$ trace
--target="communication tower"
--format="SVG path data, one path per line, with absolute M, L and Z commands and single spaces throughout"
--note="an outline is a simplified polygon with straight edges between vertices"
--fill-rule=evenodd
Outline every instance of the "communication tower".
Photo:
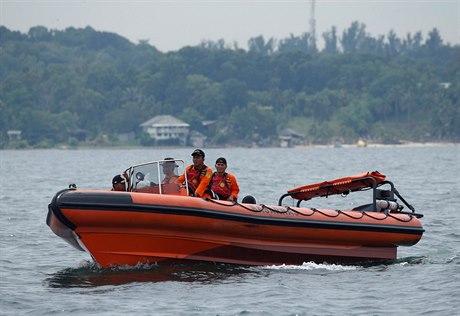
M 316 29 L 315 10 L 315 0 L 311 0 L 310 19 L 309 24 L 310 22 L 310 32 L 311 46 L 316 49 Z

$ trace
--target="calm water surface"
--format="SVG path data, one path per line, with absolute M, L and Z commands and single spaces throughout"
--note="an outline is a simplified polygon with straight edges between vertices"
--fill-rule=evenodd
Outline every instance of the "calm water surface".
M 75 182 L 79 188 L 98 189 L 109 188 L 113 176 L 130 165 L 171 156 L 191 162 L 191 149 L 136 149 L 0 151 L 0 315 L 149 315 L 321 315 L 328 314 L 379 315 L 397 314 L 460 315 L 460 145 L 426 147 L 324 148 L 264 149 L 206 149 L 208 165 L 213 166 L 217 157 L 226 156 L 229 166 L 228 171 L 237 175 L 242 195 L 254 195 L 260 203 L 276 204 L 280 195 L 293 187 L 363 172 L 377 170 L 387 175 L 418 212 L 426 214 L 422 220 L 426 231 L 421 241 L 413 247 L 399 247 L 397 261 L 371 266 L 348 266 L 306 263 L 302 266 L 241 267 L 226 265 L 200 265 L 169 267 L 150 265 L 103 270 L 93 264 L 89 255 L 75 250 L 51 232 L 45 221 L 48 204 L 55 193 Z M 344 200 L 318 199 L 315 206 L 337 203 L 343 207 Z

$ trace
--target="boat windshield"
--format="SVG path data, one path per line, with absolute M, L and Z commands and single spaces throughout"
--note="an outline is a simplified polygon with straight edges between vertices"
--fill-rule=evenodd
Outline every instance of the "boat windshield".
M 177 182 L 178 177 L 185 172 L 185 165 L 183 160 L 162 160 L 142 164 L 131 167 L 127 171 L 130 180 L 129 183 L 129 191 L 136 192 L 160 194 L 181 195 L 188 195 L 188 193 L 185 186 Z

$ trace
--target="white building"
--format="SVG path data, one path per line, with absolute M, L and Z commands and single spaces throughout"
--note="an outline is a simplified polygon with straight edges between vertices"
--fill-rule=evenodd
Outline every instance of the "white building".
M 178 144 L 182 146 L 186 145 L 187 139 L 190 129 L 190 125 L 183 121 L 170 115 L 160 115 L 154 117 L 140 125 L 144 132 L 150 135 L 151 138 L 156 140 L 157 143 L 172 143 L 176 140 L 178 140 Z
M 21 136 L 22 132 L 21 130 L 8 130 L 7 133 L 8 137 L 10 142 L 14 141 L 18 141 L 21 140 Z
M 284 128 L 280 133 L 278 137 L 280 141 L 280 147 L 293 147 L 296 145 L 303 144 L 304 135 L 301 134 L 294 130 L 289 128 Z

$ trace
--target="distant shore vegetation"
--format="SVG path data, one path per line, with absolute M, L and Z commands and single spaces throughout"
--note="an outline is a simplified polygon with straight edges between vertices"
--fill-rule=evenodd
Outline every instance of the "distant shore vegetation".
M 445 44 L 436 27 L 426 35 L 419 32 L 400 38 L 392 31 L 383 36 L 371 37 L 363 23 L 355 22 L 340 33 L 333 27 L 322 35 L 326 46 L 318 51 L 315 40 L 307 33 L 279 40 L 258 36 L 249 40 L 247 50 L 240 49 L 237 44 L 223 41 L 204 41 L 196 46 L 187 46 L 177 51 L 162 53 L 145 40 L 135 44 L 116 34 L 96 31 L 90 27 L 79 29 L 51 30 L 41 26 L 32 27 L 26 35 L 0 26 L 1 72 L 0 99 L 0 148 L 34 148 L 94 146 L 139 146 L 150 144 L 138 125 L 157 115 L 172 115 L 190 124 L 191 129 L 204 135 L 208 146 L 274 145 L 281 131 L 288 128 L 302 135 L 304 144 L 355 143 L 358 139 L 387 144 L 405 141 L 423 142 L 460 141 L 460 45 Z M 215 128 L 208 130 L 202 122 L 215 121 Z M 120 135 L 134 135 L 126 140 Z

